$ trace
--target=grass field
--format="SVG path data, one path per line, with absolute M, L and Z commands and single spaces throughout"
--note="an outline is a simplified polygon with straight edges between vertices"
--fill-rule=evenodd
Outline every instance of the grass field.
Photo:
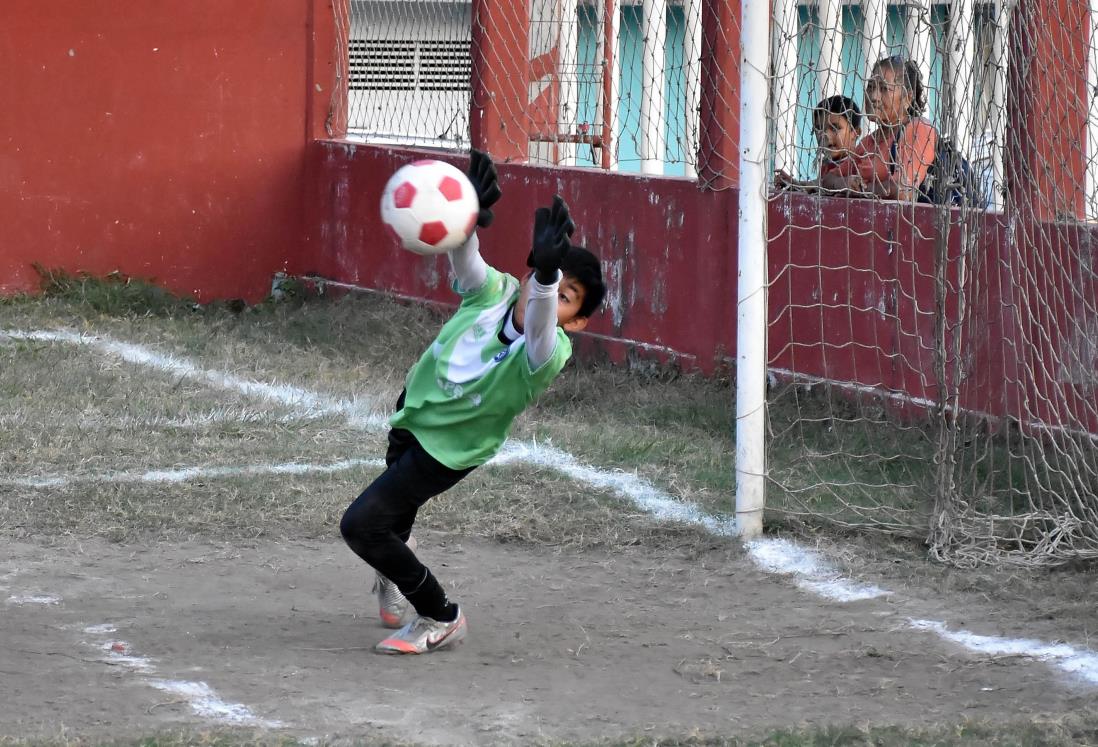
M 92 281 L 56 275 L 45 298 L 0 301 L 0 329 L 13 333 L 0 341 L 0 533 L 12 540 L 57 551 L 72 544 L 104 542 L 124 548 L 160 548 L 197 542 L 226 547 L 329 542 L 343 508 L 379 469 L 384 449 L 384 422 L 406 370 L 433 336 L 442 319 L 437 311 L 368 295 L 304 302 L 299 298 L 247 308 L 219 304 L 200 307 L 140 283 Z M 637 476 L 658 491 L 721 521 L 732 518 L 731 383 L 672 372 L 570 365 L 552 389 L 516 422 L 513 441 L 552 447 L 610 475 Z M 517 460 L 480 470 L 422 511 L 420 523 L 443 535 L 443 544 L 465 537 L 549 558 L 622 553 L 688 575 L 694 565 L 743 562 L 734 543 L 690 524 L 659 521 L 609 488 L 582 484 L 561 470 Z M 927 724 L 915 710 L 883 712 L 871 722 L 855 710 L 837 710 L 830 720 L 750 722 L 734 733 L 715 733 L 712 726 L 668 734 L 635 724 L 636 737 L 530 738 L 537 743 L 629 745 L 997 745 L 1098 743 L 1098 719 L 1078 709 L 1098 702 L 1084 692 L 1061 711 L 1044 708 L 1041 716 L 956 712 Z M 853 574 L 900 584 L 916 593 L 973 600 L 1084 643 L 1093 634 L 1094 570 L 1086 566 L 1051 572 L 958 571 L 930 564 L 916 539 L 846 534 L 771 514 L 768 525 L 830 548 L 836 563 Z M 319 738 L 193 726 L 180 730 L 50 733 L 48 728 L 0 735 L 0 744 L 317 744 Z M 864 480 L 919 481 L 926 450 L 914 444 L 910 465 L 865 464 Z M 796 446 L 826 453 L 828 440 L 865 438 L 830 422 L 801 437 Z M 676 676 L 706 683 L 735 657 L 729 654 L 699 668 L 679 668 Z M 330 743 L 397 744 L 408 740 L 343 734 Z M 817 459 L 805 485 L 827 473 Z M 486 733 L 484 743 L 524 741 Z

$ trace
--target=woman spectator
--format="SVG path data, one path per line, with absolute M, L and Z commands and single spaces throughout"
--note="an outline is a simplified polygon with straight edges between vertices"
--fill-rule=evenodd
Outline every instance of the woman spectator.
M 885 199 L 916 201 L 920 196 L 919 190 L 934 159 L 938 140 L 938 133 L 932 124 L 921 116 L 926 106 L 927 95 L 918 67 L 912 62 L 896 56 L 880 60 L 874 65 L 871 76 L 866 85 L 864 102 L 867 116 L 878 126 L 858 143 L 851 166 L 843 169 L 847 189 Z

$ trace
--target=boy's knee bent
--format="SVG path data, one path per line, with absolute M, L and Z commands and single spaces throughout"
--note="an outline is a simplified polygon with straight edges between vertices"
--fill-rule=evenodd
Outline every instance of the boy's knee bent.
M 345 540 L 349 542 L 353 540 L 361 541 L 367 539 L 372 532 L 378 527 L 378 522 L 368 509 L 356 502 L 346 509 L 340 522 L 340 531 Z
M 392 526 L 385 519 L 384 515 L 371 510 L 369 502 L 355 501 L 344 513 L 340 523 L 340 531 L 346 543 L 358 554 L 365 556 L 371 554 L 371 549 L 379 543 L 384 543 L 392 532 Z
M 346 509 L 341 519 L 339 527 L 341 535 L 349 545 L 359 536 L 359 528 L 355 516 L 354 505 Z

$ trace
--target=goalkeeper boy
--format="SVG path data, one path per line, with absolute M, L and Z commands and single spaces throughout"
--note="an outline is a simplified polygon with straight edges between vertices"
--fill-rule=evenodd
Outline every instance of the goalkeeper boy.
M 480 254 L 477 234 L 449 254 L 461 305 L 409 372 L 391 420 L 385 469 L 346 510 L 339 529 L 350 548 L 376 570 L 381 624 L 399 630 L 376 645 L 378 653 L 419 654 L 451 646 L 464 639 L 468 625 L 460 607 L 449 599 L 433 573 L 417 559 L 411 533 L 418 509 L 429 499 L 444 492 L 497 453 L 509 433 L 514 418 L 548 387 L 571 355 L 571 344 L 565 333 L 582 331 L 606 292 L 598 259 L 586 249 L 569 244 L 574 228 L 566 203 L 558 195 L 551 206 L 536 209 L 532 245 L 527 264 L 533 269 L 522 281 L 488 266 Z M 477 225 L 486 228 L 494 218 L 491 209 L 500 196 L 495 167 L 488 156 L 474 149 L 468 174 L 481 202 Z M 418 616 L 401 628 L 400 624 L 409 602 Z

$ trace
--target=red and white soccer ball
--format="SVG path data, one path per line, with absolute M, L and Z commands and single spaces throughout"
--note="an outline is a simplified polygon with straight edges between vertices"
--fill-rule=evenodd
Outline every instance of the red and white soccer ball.
M 479 204 L 474 188 L 462 171 L 446 162 L 434 160 L 419 160 L 404 166 L 395 172 L 386 185 L 381 200 L 381 216 L 384 223 L 394 233 L 405 249 L 421 254 L 442 254 L 457 248 L 469 238 L 475 228 Z

